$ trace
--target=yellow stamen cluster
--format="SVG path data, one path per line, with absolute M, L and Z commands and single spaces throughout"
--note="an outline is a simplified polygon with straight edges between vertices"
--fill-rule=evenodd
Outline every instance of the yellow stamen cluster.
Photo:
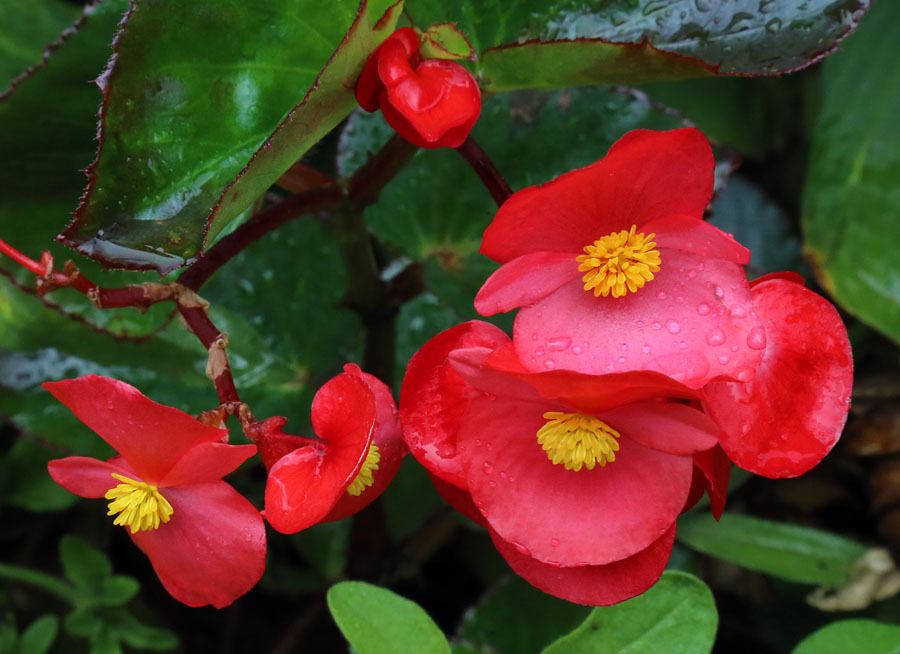
M 174 510 L 171 505 L 155 486 L 114 473 L 112 477 L 121 483 L 106 492 L 105 498 L 113 501 L 108 505 L 109 509 L 107 516 L 118 515 L 113 524 L 129 527 L 132 534 L 140 531 L 157 529 L 161 523 L 166 523 L 170 520 Z
M 598 462 L 601 467 L 605 467 L 607 463 L 615 461 L 615 453 L 620 449 L 616 439 L 621 436 L 618 432 L 602 421 L 594 417 L 577 413 L 545 412 L 542 417 L 549 421 L 537 431 L 538 442 L 547 453 L 549 459 L 555 464 L 563 463 L 567 470 L 580 471 L 584 466 L 591 471 Z
M 374 471 L 379 469 L 378 464 L 380 460 L 379 448 L 373 443 L 370 447 L 365 460 L 359 472 L 353 481 L 347 489 L 347 493 L 353 496 L 358 496 L 367 488 L 374 484 Z
M 661 262 L 659 250 L 655 250 L 654 233 L 646 236 L 642 233 L 636 233 L 636 225 L 632 225 L 630 231 L 623 230 L 605 236 L 584 248 L 586 254 L 577 256 L 575 260 L 580 263 L 578 270 L 587 273 L 583 276 L 584 290 L 593 290 L 595 297 L 604 296 L 623 297 L 628 291 L 635 292 L 654 278 L 653 273 L 659 271 Z

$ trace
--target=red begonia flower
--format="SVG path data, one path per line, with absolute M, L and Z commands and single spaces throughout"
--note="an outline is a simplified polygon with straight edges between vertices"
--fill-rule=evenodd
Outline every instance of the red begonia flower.
M 694 128 L 665 132 L 634 130 L 619 140 L 602 160 L 541 185 L 520 190 L 504 203 L 484 235 L 481 252 L 502 264 L 479 291 L 474 304 L 483 316 L 523 307 L 516 316 L 514 339 L 518 356 L 530 370 L 566 369 L 591 374 L 655 369 L 695 389 L 715 378 L 750 380 L 761 358 L 760 323 L 753 312 L 748 283 L 741 265 L 749 261 L 749 252 L 731 237 L 701 219 L 713 189 L 714 158 L 706 138 Z
M 227 445 L 227 430 L 210 427 L 177 409 L 157 404 L 126 383 L 94 375 L 42 385 L 72 411 L 74 415 L 120 453 L 106 462 L 86 457 L 70 457 L 48 462 L 50 476 L 66 490 L 83 497 L 112 499 L 110 516 L 117 512 L 116 524 L 125 524 L 130 537 L 149 558 L 163 585 L 174 598 L 190 606 L 212 605 L 222 609 L 252 588 L 262 576 L 265 566 L 266 541 L 264 524 L 257 509 L 222 479 L 257 451 L 254 445 Z
M 852 356 L 846 329 L 835 308 L 823 298 L 796 281 L 800 276 L 777 274 L 756 280 L 752 286 L 753 305 L 764 326 L 764 355 L 753 380 L 747 383 L 713 382 L 705 387 L 704 409 L 722 428 L 721 445 L 728 457 L 742 468 L 761 475 L 777 478 L 798 476 L 814 467 L 831 449 L 839 438 L 848 413 L 852 382 Z
M 331 379 L 317 393 L 313 401 L 311 416 L 313 429 L 319 440 L 285 434 L 281 429 L 287 421 L 283 418 L 271 419 L 260 427 L 259 447 L 269 471 L 265 496 L 266 518 L 275 529 L 283 533 L 294 533 L 323 521 L 337 520 L 359 511 L 379 496 L 396 474 L 406 450 L 401 438 L 395 404 L 388 388 L 374 377 L 362 372 L 355 364 L 347 364 L 344 372 Z
M 674 521 L 685 505 L 693 474 L 693 455 L 716 446 L 718 430 L 709 418 L 692 407 L 667 399 L 698 397 L 695 391 L 653 371 L 596 376 L 563 371 L 532 373 L 517 363 L 509 338 L 492 326 L 472 321 L 436 336 L 411 360 L 401 396 L 401 420 L 410 450 L 434 476 L 456 487 L 457 492 L 440 489 L 453 505 L 468 513 L 468 494 L 495 537 L 509 546 L 497 547 L 521 575 L 541 588 L 572 601 L 605 604 L 623 600 L 646 589 L 660 575 L 670 550 Z M 612 584 L 627 576 L 631 568 L 634 582 L 592 591 L 590 585 L 606 579 Z M 429 398 L 427 407 L 418 406 L 421 398 Z M 482 340 L 487 346 L 471 345 Z
M 457 147 L 463 143 L 480 115 L 481 99 L 479 87 L 470 73 L 457 62 L 443 59 L 420 59 L 418 37 L 411 28 L 401 28 L 389 37 L 370 55 L 357 82 L 356 95 L 359 104 L 369 112 L 381 109 L 386 121 L 402 136 L 413 144 L 424 148 Z

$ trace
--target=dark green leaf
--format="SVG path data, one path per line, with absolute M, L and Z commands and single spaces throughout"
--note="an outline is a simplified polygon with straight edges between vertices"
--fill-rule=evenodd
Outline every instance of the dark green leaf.
M 386 527 L 392 542 L 399 542 L 408 537 L 421 527 L 434 512 L 436 508 L 442 505 L 443 501 L 437 493 L 424 467 L 418 464 L 413 457 L 409 456 L 404 461 L 397 475 L 385 492 L 381 499 L 384 510 Z
M 900 3 L 878 2 L 863 25 L 860 34 L 852 38 L 840 54 L 823 67 L 824 101 L 815 128 L 803 201 L 803 218 L 807 252 L 816 268 L 818 279 L 844 308 L 900 343 L 900 275 L 895 244 L 900 235 L 900 185 L 900 132 L 896 128 L 896 116 L 900 110 L 900 86 L 895 81 L 900 75 L 900 63 L 891 46 L 895 26 L 900 22 Z
M 635 2 L 626 0 L 546 3 L 539 0 L 498 1 L 410 0 L 407 10 L 418 25 L 455 20 L 480 54 L 475 68 L 483 87 L 493 92 L 521 88 L 554 88 L 578 84 L 629 83 L 720 74 L 773 74 L 802 68 L 834 50 L 837 42 L 852 30 L 868 6 L 867 0 L 811 0 L 801 3 L 772 0 L 737 0 L 726 3 L 703 0 L 668 0 Z
M 333 581 L 343 573 L 346 562 L 351 522 L 347 519 L 336 522 L 318 524 L 297 534 L 290 536 L 291 543 L 320 575 L 326 579 Z
M 656 585 L 643 594 L 614 606 L 595 608 L 581 626 L 543 650 L 543 654 L 613 654 L 618 652 L 643 653 L 665 652 L 669 654 L 700 654 L 711 651 L 717 628 L 718 616 L 712 594 L 703 582 L 690 574 L 674 571 L 666 571 Z
M 40 617 L 30 624 L 22 633 L 19 644 L 18 654 L 45 654 L 49 649 L 55 640 L 59 629 L 59 619 L 56 615 L 48 614 Z
M 106 555 L 77 536 L 66 534 L 60 542 L 60 557 L 65 576 L 81 590 L 93 594 L 97 591 L 104 579 L 112 575 L 112 566 Z
M 131 577 L 123 575 L 113 575 L 100 580 L 99 586 L 94 600 L 99 604 L 106 606 L 119 606 L 125 604 L 135 597 L 141 587 L 137 580 Z
M 337 0 L 324 12 L 315 0 L 295 0 L 260 6 L 240 2 L 163 0 L 134 5 L 117 38 L 117 55 L 104 76 L 105 100 L 101 114 L 101 148 L 90 174 L 90 183 L 75 223 L 65 231 L 66 242 L 92 257 L 115 266 L 167 272 L 197 257 L 207 237 L 212 238 L 250 206 L 296 159 L 348 114 L 354 106 L 353 83 L 368 54 L 392 28 L 402 4 L 393 6 L 390 18 L 375 31 L 372 24 L 380 18 L 387 2 L 379 0 L 374 12 L 356 0 Z
M 724 514 L 718 523 L 708 514 L 687 514 L 679 521 L 677 537 L 681 542 L 696 550 L 779 578 L 802 583 L 826 585 L 840 585 L 848 580 L 854 564 L 866 550 L 860 543 L 833 534 L 810 528 L 768 521 L 744 515 Z
M 849 619 L 833 622 L 807 637 L 793 650 L 793 654 L 845 654 L 849 652 L 856 654 L 900 654 L 900 626 L 880 623 L 872 620 Z
M 575 628 L 588 616 L 589 608 L 564 601 L 539 591 L 517 577 L 506 582 L 484 597 L 474 609 L 466 614 L 463 622 L 456 636 L 466 642 L 486 644 L 499 654 L 532 654 L 552 641 Z
M 75 21 L 78 15 L 77 5 L 59 0 L 7 0 L 0 9 L 0 90 L 4 89 L 7 83 L 30 67 L 40 63 L 45 49 L 50 44 L 58 40 L 61 32 Z
M 166 651 L 178 647 L 178 638 L 174 633 L 166 629 L 145 624 L 125 609 L 116 609 L 109 615 L 109 623 L 117 638 L 139 651 Z
M 335 585 L 327 592 L 327 602 L 333 617 L 344 635 L 358 654 L 394 654 L 398 652 L 415 652 L 419 654 L 450 654 L 450 647 L 442 632 L 421 607 L 389 590 L 361 582 L 347 581 Z
M 47 463 L 50 459 L 59 457 L 59 453 L 49 451 L 36 442 L 23 438 L 17 441 L 5 456 L 2 463 L 2 476 L 3 495 L 10 504 L 36 512 L 66 509 L 77 501 L 77 496 L 70 494 L 54 482 L 47 473 Z

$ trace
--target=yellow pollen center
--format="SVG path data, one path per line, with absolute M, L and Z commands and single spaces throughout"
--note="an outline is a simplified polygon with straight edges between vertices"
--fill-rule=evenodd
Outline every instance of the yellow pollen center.
M 537 431 L 538 442 L 546 452 L 551 462 L 555 464 L 563 463 L 567 470 L 579 471 L 583 466 L 592 471 L 596 464 L 605 467 L 607 463 L 615 461 L 615 453 L 620 449 L 616 439 L 621 436 L 618 432 L 602 421 L 594 417 L 576 413 L 547 412 L 542 415 L 548 422 Z
M 132 534 L 146 530 L 157 529 L 161 523 L 168 523 L 173 513 L 173 509 L 171 505 L 155 486 L 114 473 L 112 477 L 121 483 L 106 492 L 105 498 L 110 500 L 108 516 L 119 514 L 114 521 L 114 525 L 121 525 L 129 527 Z
M 577 256 L 575 260 L 580 263 L 578 270 L 583 273 L 584 290 L 593 290 L 595 297 L 604 296 L 623 297 L 628 291 L 635 292 L 654 278 L 653 273 L 659 271 L 661 261 L 659 251 L 654 249 L 656 243 L 652 241 L 655 234 L 636 233 L 636 225 L 632 225 L 629 231 L 614 232 L 597 240 L 584 248 L 586 254 Z
M 365 460 L 359 472 L 347 489 L 347 493 L 353 496 L 358 496 L 368 488 L 374 484 L 374 471 L 379 469 L 378 464 L 380 460 L 379 448 L 375 444 L 371 444 Z

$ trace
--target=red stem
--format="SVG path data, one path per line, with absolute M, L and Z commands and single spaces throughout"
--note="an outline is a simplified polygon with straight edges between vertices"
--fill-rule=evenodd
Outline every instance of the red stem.
M 505 179 L 482 148 L 469 136 L 457 150 L 460 154 L 473 169 L 479 177 L 499 207 L 513 194 L 513 193 Z

